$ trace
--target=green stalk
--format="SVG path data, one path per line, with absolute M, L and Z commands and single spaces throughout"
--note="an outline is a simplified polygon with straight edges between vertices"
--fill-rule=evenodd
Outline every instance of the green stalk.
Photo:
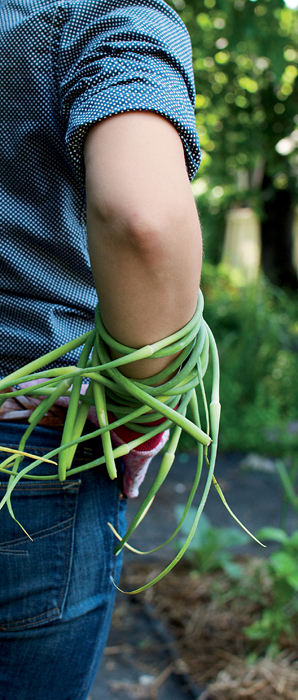
M 158 575 L 145 585 L 132 591 L 124 591 L 116 585 L 113 579 L 111 579 L 116 588 L 121 592 L 130 595 L 134 595 L 138 593 L 143 592 L 163 578 L 179 562 L 192 540 L 195 534 L 199 520 L 205 505 L 210 489 L 212 481 L 213 473 L 211 468 L 208 473 L 206 483 L 199 507 L 198 508 L 189 534 L 184 543 L 184 544 L 176 556 L 168 566 Z
M 276 460 L 276 466 L 278 474 L 284 489 L 284 491 L 289 502 L 297 514 L 298 512 L 298 498 L 295 492 L 288 473 L 283 462 L 280 460 Z
M 0 390 L 11 384 L 14 384 L 22 380 L 22 376 L 25 374 L 29 375 L 37 371 L 41 367 L 56 361 L 66 354 L 72 351 L 84 343 L 92 331 L 90 331 L 71 341 L 31 362 L 27 364 L 18 370 L 8 375 L 4 379 L 0 380 Z
M 77 415 L 78 405 L 83 376 L 79 376 L 74 379 L 68 407 L 65 419 L 61 441 L 61 445 L 65 446 L 71 439 L 76 416 Z M 95 329 L 89 336 L 86 341 L 81 352 L 78 362 L 78 368 L 86 367 L 90 353 L 94 343 L 96 333 Z M 70 455 L 69 454 L 69 450 L 65 449 L 59 454 L 59 477 L 60 481 L 64 481 L 66 477 L 66 472 Z
M 123 444 L 113 450 L 113 456 L 115 460 L 128 454 L 133 449 L 157 434 L 160 432 L 160 425 L 150 431 L 148 434 L 134 440 L 127 444 Z M 0 503 L 0 510 L 7 502 L 14 488 L 21 479 L 43 462 L 43 457 L 35 460 L 34 464 L 31 464 L 16 473 L 12 474 L 12 481 L 8 485 L 6 492 Z M 105 455 L 92 461 L 78 467 L 70 469 L 67 476 L 71 476 L 98 466 L 105 464 Z M 61 447 L 56 448 L 45 455 L 46 458 L 49 459 L 59 453 L 59 452 L 66 447 Z M 58 474 L 44 476 L 34 477 L 35 479 L 44 480 L 58 480 Z M 109 426 L 107 426 L 101 431 L 103 432 L 109 430 Z M 65 446 L 69 447 L 70 445 Z
M 46 454 L 44 458 L 38 458 L 35 456 L 28 453 L 22 453 L 36 461 L 28 466 L 25 471 L 20 472 L 21 478 L 39 480 L 58 480 L 58 474 L 42 476 L 44 475 L 31 475 L 26 472 L 45 462 L 52 463 L 56 466 L 56 463 L 48 458 L 59 454 L 65 449 L 77 448 L 77 445 L 100 436 L 106 431 L 115 429 L 120 426 L 126 424 L 126 417 L 124 417 L 115 421 L 107 426 L 96 430 L 83 436 L 78 436 L 65 445 L 59 447 Z M 15 459 L 16 455 L 12 453 L 11 457 L 0 464 L 0 471 L 11 475 L 13 471 L 2 468 Z M 132 419 L 136 418 L 150 409 L 144 406 L 139 408 L 129 415 Z M 9 448 L 0 448 L 3 451 L 10 451 L 19 454 L 19 450 L 9 450 Z M 104 458 L 103 456 L 101 464 L 104 464 Z M 148 436 L 142 440 L 148 439 Z M 124 453 L 127 454 L 127 448 Z M 85 470 L 86 466 L 87 465 L 83 465 Z
M 98 422 L 101 428 L 108 426 L 108 419 L 105 394 L 102 385 L 96 382 L 93 389 Z M 117 471 L 113 454 L 113 450 L 110 433 L 108 430 L 107 432 L 103 433 L 101 438 L 108 474 L 112 480 L 117 478 Z M 94 346 L 92 357 L 92 365 L 98 365 L 98 358 L 96 348 Z
M 81 437 L 87 420 L 90 407 L 89 401 L 83 402 L 83 400 L 78 407 L 75 421 L 73 427 L 72 433 L 70 437 L 70 442 L 67 444 L 71 447 L 65 445 L 65 451 L 67 451 L 67 455 L 66 470 L 68 471 L 71 467 L 77 448 L 79 443 L 88 439 L 86 436 Z M 91 383 L 88 387 L 85 396 L 86 399 L 91 399 L 93 405 L 93 384 Z
M 28 438 L 40 420 L 60 396 L 65 389 L 69 387 L 71 380 L 63 380 L 58 386 L 50 397 L 48 397 L 39 404 L 29 418 L 29 426 L 22 437 L 18 448 L 19 452 L 23 452 Z M 13 475 L 17 473 L 19 463 L 24 458 L 20 454 L 15 460 L 11 475 L 8 481 L 8 488 L 14 481 L 14 477 Z M 15 517 L 11 503 L 10 496 L 7 500 L 7 507 L 11 516 L 26 534 L 28 534 L 23 527 Z
M 165 417 L 169 419 L 194 437 L 203 444 L 209 445 L 211 440 L 209 436 L 196 426 L 188 419 L 164 404 L 159 402 L 158 400 L 150 396 L 142 390 L 134 385 L 134 382 L 130 382 L 121 374 L 121 378 L 117 377 L 118 381 L 125 387 L 126 387 L 129 393 L 137 399 L 147 405 L 151 408 L 158 411 Z
M 115 530 L 109 522 L 109 526 L 120 541 L 123 546 L 127 547 L 134 552 L 141 555 L 148 555 L 154 553 L 172 541 L 180 530 L 191 506 L 199 484 L 202 470 L 203 460 L 203 446 L 198 442 L 198 456 L 197 465 L 194 482 L 191 489 L 183 514 L 175 530 L 167 540 L 153 549 L 145 551 L 136 549 L 130 546 L 127 541 L 125 542 Z M 135 530 L 151 506 L 155 495 L 154 491 L 154 483 L 150 493 L 150 495 L 154 494 L 150 501 L 150 498 L 149 493 L 146 499 L 147 505 L 143 503 L 136 516 L 136 524 L 134 528 Z M 197 401 L 195 392 L 193 392 L 190 401 L 193 411 L 193 406 L 197 407 Z M 117 549 L 117 553 L 115 549 L 115 554 L 120 553 L 120 548 L 118 545 Z M 177 444 L 175 449 L 169 450 L 169 452 L 174 451 L 174 456 L 177 448 Z M 199 415 L 197 411 L 195 416 L 199 419 Z M 139 514 L 139 520 L 137 517 Z
M 156 478 L 151 488 L 134 518 L 124 537 L 121 540 L 120 544 L 114 549 L 114 554 L 117 555 L 121 552 L 123 547 L 126 543 L 143 518 L 143 513 L 148 511 L 148 509 L 152 502 L 155 495 L 164 481 L 174 461 L 176 448 L 182 431 L 180 427 L 176 426 L 168 448 L 164 455 Z
M 140 349 L 148 353 L 145 357 L 149 357 L 166 348 L 166 356 L 177 351 L 173 349 L 173 344 L 182 339 L 189 336 L 188 335 L 196 326 L 200 325 L 203 309 L 204 302 L 201 290 L 199 290 L 198 304 L 194 315 L 187 325 L 175 333 L 151 345 L 146 346 Z M 112 347 L 124 356 L 129 354 L 128 362 L 137 361 L 132 357 L 141 351 L 121 344 L 109 335 L 102 322 L 98 305 L 95 314 L 95 322 L 100 336 L 106 344 L 107 346 Z M 145 355 L 137 355 L 137 359 L 144 359 Z

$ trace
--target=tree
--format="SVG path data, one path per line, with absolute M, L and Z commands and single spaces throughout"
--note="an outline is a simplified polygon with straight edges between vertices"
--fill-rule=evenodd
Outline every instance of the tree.
M 235 201 L 253 206 L 262 219 L 262 259 L 264 271 L 274 283 L 294 289 L 298 288 L 297 277 L 291 262 L 291 226 L 294 204 L 297 198 L 298 152 L 298 94 L 296 89 L 298 70 L 298 12 L 287 8 L 281 0 L 168 0 L 170 4 L 179 12 L 189 31 L 192 40 L 196 91 L 196 115 L 198 132 L 201 140 L 203 159 L 197 182 L 197 191 L 202 193 L 202 207 L 208 207 L 209 215 L 220 216 Z

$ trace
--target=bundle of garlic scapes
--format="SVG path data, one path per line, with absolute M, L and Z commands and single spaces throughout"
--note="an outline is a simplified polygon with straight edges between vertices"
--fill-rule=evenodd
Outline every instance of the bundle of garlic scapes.
M 214 476 L 220 414 L 219 391 L 219 364 L 216 344 L 211 331 L 203 318 L 203 296 L 200 291 L 196 312 L 190 322 L 181 330 L 162 340 L 137 350 L 120 344 L 111 337 L 103 326 L 98 308 L 95 315 L 96 328 L 19 369 L 0 381 L 0 406 L 9 397 L 29 394 L 38 397 L 44 397 L 29 418 L 29 425 L 22 438 L 17 453 L 10 454 L 0 465 L 0 471 L 9 475 L 6 492 L 0 503 L 0 509 L 6 504 L 12 517 L 16 520 L 11 501 L 13 490 L 20 479 L 49 480 L 63 480 L 80 472 L 105 464 L 111 480 L 117 476 L 115 460 L 167 428 L 172 428 L 172 434 L 155 480 L 123 539 L 114 531 L 120 542 L 114 551 L 117 555 L 125 545 L 135 552 L 142 553 L 130 546 L 128 540 L 143 518 L 172 466 L 182 430 L 187 432 L 197 441 L 198 459 L 194 482 L 182 517 L 175 531 L 168 540 L 151 551 L 155 551 L 171 540 L 179 531 L 191 505 L 201 478 L 204 454 L 208 468 L 207 477 L 200 503 L 190 531 L 183 546 L 172 562 L 153 580 L 132 593 L 143 591 L 164 576 L 182 557 L 193 537 L 207 498 L 212 482 L 232 516 L 243 527 L 231 511 Z M 70 397 L 60 446 L 37 460 L 34 456 L 28 466 L 20 469 L 28 438 L 42 417 L 61 396 Z M 119 369 L 126 364 L 147 358 L 159 358 L 171 355 L 176 356 L 166 369 L 147 379 L 135 381 L 124 376 Z M 79 467 L 71 467 L 78 444 L 101 435 L 104 455 Z M 113 448 L 109 432 L 124 424 L 142 435 L 126 444 Z M 45 366 L 51 364 L 81 345 L 82 349 L 77 366 L 68 366 L 45 370 Z M 91 404 L 95 405 L 100 428 L 82 435 Z M 211 400 L 208 406 L 203 379 L 211 356 L 212 362 L 212 383 Z M 44 461 L 52 461 L 58 455 L 58 469 L 51 475 L 38 474 L 38 466 Z M 197 386 L 202 394 L 206 432 L 202 431 L 196 390 Z M 108 347 L 115 350 L 122 355 L 113 361 L 109 358 Z M 81 393 L 83 378 L 89 381 L 87 393 Z M 108 410 L 112 412 L 116 420 L 109 424 Z M 30 386 L 17 389 L 18 384 L 30 382 Z M 185 416 L 189 405 L 192 421 Z M 152 424 L 164 418 L 160 425 Z M 165 379 L 174 373 L 170 380 Z

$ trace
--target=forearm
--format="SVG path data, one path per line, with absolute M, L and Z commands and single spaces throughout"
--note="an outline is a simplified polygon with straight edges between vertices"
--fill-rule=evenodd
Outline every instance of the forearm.
M 85 147 L 87 203 L 87 222 L 90 257 L 104 324 L 111 335 L 124 344 L 134 347 L 140 347 L 165 337 L 181 328 L 190 320 L 196 308 L 201 268 L 201 235 L 199 222 L 186 171 L 182 145 L 176 130 L 166 120 L 149 113 L 131 113 L 106 120 L 89 131 Z M 130 375 L 142 377 L 151 375 L 168 364 L 169 358 L 154 361 L 148 360 L 128 369 Z

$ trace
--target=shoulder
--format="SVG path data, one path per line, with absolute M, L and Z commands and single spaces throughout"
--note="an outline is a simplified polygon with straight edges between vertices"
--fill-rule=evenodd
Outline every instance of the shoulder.
M 92 20 L 100 20 L 102 31 L 111 28 L 117 29 L 117 27 L 125 25 L 128 30 L 137 24 L 147 23 L 149 20 L 153 22 L 152 28 L 154 31 L 155 22 L 165 22 L 167 21 L 188 36 L 187 29 L 176 11 L 172 8 L 163 0 L 63 0 L 61 6 L 67 7 L 68 21 L 74 28 Z

